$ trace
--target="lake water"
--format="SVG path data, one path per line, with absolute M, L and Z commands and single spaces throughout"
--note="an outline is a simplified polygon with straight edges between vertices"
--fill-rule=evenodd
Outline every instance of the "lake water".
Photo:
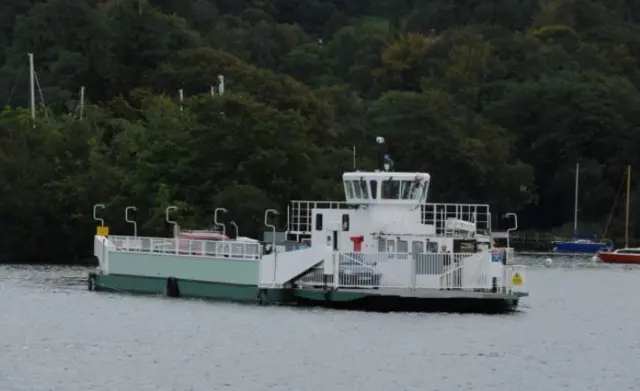
M 529 259 L 528 281 L 531 297 L 521 300 L 520 312 L 511 315 L 383 314 L 315 309 L 279 308 L 91 292 L 87 291 L 85 279 L 88 269 L 64 267 L 0 266 L 0 391 L 123 391 L 170 390 L 297 391 L 510 390 L 527 391 L 584 390 L 640 390 L 640 334 L 640 268 L 591 264 L 588 260 L 545 266 Z

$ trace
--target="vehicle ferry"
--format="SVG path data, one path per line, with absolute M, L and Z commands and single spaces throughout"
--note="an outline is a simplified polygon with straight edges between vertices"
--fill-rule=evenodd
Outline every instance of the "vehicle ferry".
M 342 177 L 346 201 L 341 202 L 292 201 L 287 210 L 287 239 L 306 244 L 286 251 L 275 243 L 264 245 L 253 240 L 232 239 L 228 237 L 195 238 L 192 233 L 181 232 L 178 224 L 170 219 L 171 207 L 167 208 L 167 221 L 175 225 L 174 237 L 109 236 L 107 227 L 99 227 L 94 249 L 99 265 L 96 271 L 89 274 L 90 290 L 123 291 L 259 303 L 384 311 L 508 312 L 515 310 L 521 297 L 527 295 L 525 266 L 507 265 L 505 250 L 492 248 L 491 217 L 488 204 L 426 203 L 431 177 L 427 172 L 392 172 L 387 170 L 345 172 Z M 276 235 L 276 228 L 268 222 L 276 210 L 266 210 L 265 225 Z

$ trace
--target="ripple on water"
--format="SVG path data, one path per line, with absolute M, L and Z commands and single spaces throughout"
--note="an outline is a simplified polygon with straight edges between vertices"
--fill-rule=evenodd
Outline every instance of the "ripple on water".
M 0 391 L 65 390 L 244 390 L 400 390 L 515 390 L 530 391 L 566 389 L 575 390 L 635 389 L 640 383 L 635 366 L 640 353 L 640 341 L 633 326 L 640 322 L 639 269 L 579 262 L 548 265 L 527 258 L 530 297 L 522 300 L 521 312 L 511 315 L 382 314 L 311 309 L 278 308 L 88 292 L 84 280 L 87 268 L 0 267 Z

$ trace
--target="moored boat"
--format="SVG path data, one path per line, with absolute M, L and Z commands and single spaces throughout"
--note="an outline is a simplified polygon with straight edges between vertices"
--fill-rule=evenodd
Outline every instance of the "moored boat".
M 561 240 L 552 242 L 553 250 L 554 253 L 588 254 L 594 254 L 600 251 L 609 251 L 613 250 L 613 243 L 609 240 L 606 239 L 602 240 L 597 240 L 596 235 L 582 234 L 577 233 L 572 240 L 561 241 Z
M 640 264 L 640 248 L 625 248 L 607 252 L 599 252 L 597 256 L 601 262 L 606 263 L 631 264 Z
M 594 254 L 600 251 L 611 251 L 613 248 L 613 243 L 609 240 L 605 238 L 598 239 L 597 235 L 577 233 L 578 228 L 579 180 L 580 165 L 577 162 L 575 172 L 575 184 L 574 207 L 574 234 L 572 239 L 568 240 L 557 240 L 552 242 L 552 252 L 556 253 L 573 254 Z
M 614 251 L 602 251 L 597 253 L 597 258 L 600 262 L 607 263 L 630 264 L 640 264 L 640 248 L 629 248 L 629 227 L 630 205 L 631 177 L 631 166 L 628 166 L 626 174 L 626 196 L 625 219 L 625 247 Z

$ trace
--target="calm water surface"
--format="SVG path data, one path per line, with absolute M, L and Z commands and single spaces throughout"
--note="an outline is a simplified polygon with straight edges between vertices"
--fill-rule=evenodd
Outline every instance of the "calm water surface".
M 229 390 L 246 391 L 285 390 L 308 391 L 498 390 L 502 391 L 609 390 L 640 390 L 640 268 L 598 265 L 585 261 L 544 266 L 529 259 L 528 282 L 532 296 L 522 300 L 519 313 L 511 315 L 386 314 L 265 307 L 90 292 L 85 287 L 87 269 L 0 265 L 0 391 L 58 390 L 63 391 Z

